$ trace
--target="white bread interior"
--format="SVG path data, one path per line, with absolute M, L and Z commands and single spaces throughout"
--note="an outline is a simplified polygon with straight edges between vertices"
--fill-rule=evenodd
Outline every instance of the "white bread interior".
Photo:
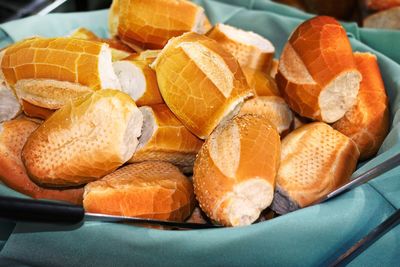
M 349 71 L 339 75 L 328 84 L 321 92 L 319 96 L 319 106 L 321 110 L 321 114 L 322 120 L 329 123 L 333 123 L 343 117 L 346 112 L 355 104 L 360 84 L 361 76 L 358 71 Z M 343 90 L 343 88 L 347 88 L 347 90 Z
M 157 130 L 158 127 L 155 121 L 155 120 L 152 109 L 151 108 L 147 106 L 143 106 L 138 109 L 142 112 L 143 118 L 143 122 L 141 135 L 139 138 L 138 142 L 137 150 L 139 150 L 145 146 L 150 140 L 153 135 Z
M 236 42 L 251 46 L 257 47 L 259 49 L 263 52 L 268 53 L 274 53 L 275 49 L 272 43 L 263 37 L 258 34 L 251 31 L 245 31 L 241 29 L 233 27 L 229 25 L 223 24 L 218 24 L 220 28 L 220 29 L 227 37 Z
M 0 123 L 6 121 L 10 120 L 14 118 L 19 114 L 21 113 L 21 106 L 13 91 L 6 86 L 5 84 L 0 81 Z
M 141 98 L 144 94 L 146 90 L 146 79 L 142 69 L 141 69 L 130 61 L 123 60 L 121 61 L 117 61 L 113 63 L 113 66 L 115 73 L 119 80 L 121 85 L 121 90 L 129 95 L 136 101 Z
M 112 54 L 111 49 L 107 46 L 109 45 L 103 45 L 101 49 L 99 58 L 98 67 L 99 76 L 101 83 L 101 88 L 104 89 L 120 89 L 121 87 L 118 78 L 114 72 L 113 66 L 112 63 Z
M 205 34 L 208 30 L 209 29 L 204 26 L 206 26 L 205 22 L 207 18 L 203 8 L 201 7 L 199 7 L 197 12 L 195 22 L 191 30 L 193 32 L 195 32 L 201 34 Z

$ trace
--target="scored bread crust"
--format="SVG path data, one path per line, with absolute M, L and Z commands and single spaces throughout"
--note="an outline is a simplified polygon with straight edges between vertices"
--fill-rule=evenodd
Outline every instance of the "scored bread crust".
M 360 159 L 365 160 L 375 155 L 380 147 L 389 130 L 389 117 L 388 100 L 379 68 L 377 59 L 375 55 L 368 53 L 353 53 L 357 67 L 363 77 L 355 106 L 346 113 L 344 117 L 331 126 L 352 139 L 357 145 L 360 152 Z
M 142 112 L 144 120 L 142 134 L 137 149 L 129 162 L 156 161 L 162 161 L 169 162 L 179 167 L 185 172 L 191 172 L 193 167 L 194 161 L 197 153 L 200 149 L 203 143 L 202 140 L 199 139 L 184 127 L 182 123 L 178 120 L 165 104 L 160 104 L 149 107 L 143 107 L 139 108 Z M 149 131 L 149 136 L 145 136 L 144 133 Z
M 205 36 L 194 33 L 186 33 L 181 36 L 171 39 L 151 66 L 156 72 L 159 88 L 165 102 L 171 110 L 177 117 L 189 130 L 200 138 L 205 139 L 220 122 L 236 115 L 243 101 L 254 94 L 253 90 L 249 88 L 245 77 L 236 59 L 222 48 L 213 40 Z
M 169 163 L 165 162 L 144 162 L 142 163 L 130 164 L 106 176 L 102 179 L 85 185 L 84 204 L 85 211 L 90 212 L 106 214 L 147 218 L 165 220 L 182 221 L 189 217 L 194 207 L 194 201 L 193 186 L 189 179 L 182 174 L 176 167 Z
M 21 102 L 24 114 L 29 117 L 34 118 L 45 120 L 52 115 L 55 111 L 55 110 L 45 108 L 37 106 L 28 102 L 24 100 L 21 101 Z
M 283 214 L 308 205 L 347 182 L 355 169 L 359 156 L 359 152 L 354 142 L 349 138 L 337 131 L 327 124 L 320 122 L 316 122 L 300 127 L 289 134 L 282 140 L 282 150 L 279 170 L 276 179 L 276 191 L 273 203 L 271 207 L 276 213 Z
M 242 67 L 246 67 L 259 70 L 266 72 L 270 70 L 272 61 L 275 51 L 275 49 L 272 43 L 260 35 L 250 31 L 245 31 L 225 24 L 217 23 L 207 34 L 207 36 L 217 41 L 220 45 L 234 56 Z
M 206 141 L 196 158 L 193 178 L 196 197 L 202 209 L 209 218 L 227 226 L 237 226 L 250 224 L 258 218 L 262 210 L 270 205 L 274 192 L 276 174 L 279 166 L 280 150 L 280 140 L 279 135 L 274 126 L 267 120 L 255 115 L 249 114 L 239 116 L 218 126 Z
M 39 127 L 39 124 L 24 118 L 20 118 L 0 124 L 0 180 L 9 187 L 19 192 L 38 199 L 47 199 L 65 201 L 82 206 L 83 192 L 83 188 L 60 190 L 62 189 L 48 189 L 40 187 L 30 180 L 26 172 L 26 170 L 21 159 L 21 153 L 24 145 L 29 136 Z
M 129 56 L 136 52 L 132 48 L 128 46 L 123 43 L 116 37 L 109 39 L 101 38 L 96 35 L 91 31 L 85 28 L 81 27 L 77 28 L 74 32 L 70 34 L 70 37 L 88 40 L 96 41 L 108 44 L 111 50 L 112 56 L 112 61 L 115 61 L 120 60 Z
M 159 104 L 164 102 L 161 96 L 159 88 L 157 83 L 157 79 L 155 71 L 149 67 L 153 60 L 151 58 L 140 60 L 137 55 L 136 55 L 125 58 L 124 60 L 118 61 L 113 63 L 113 67 L 116 74 L 120 81 L 122 91 L 130 95 L 134 99 L 137 106 L 143 106 Z
M 320 16 L 306 21 L 296 28 L 284 48 L 279 61 L 278 72 L 276 76 L 277 84 L 286 101 L 293 110 L 302 116 L 321 121 L 332 123 L 340 119 L 352 106 L 356 99 L 361 79 L 361 75 L 358 71 L 355 65 L 351 46 L 344 29 L 334 18 Z
M 80 185 L 98 179 L 111 172 L 126 162 L 131 158 L 138 143 L 137 139 L 140 135 L 142 124 L 142 115 L 131 98 L 127 95 L 117 90 L 99 90 L 88 96 L 70 103 L 57 111 L 40 126 L 29 138 L 23 149 L 22 158 L 28 173 L 31 178 L 39 184 L 51 187 L 63 187 Z
M 242 67 L 243 72 L 250 87 L 250 88 L 254 89 L 255 92 L 257 96 L 281 96 L 281 94 L 278 88 L 274 79 L 270 76 L 264 72 L 245 67 Z
M 283 98 L 276 96 L 257 96 L 253 98 L 246 100 L 241 109 L 239 115 L 249 114 L 253 114 L 261 116 L 269 120 L 277 129 L 279 134 L 281 134 L 289 130 L 292 124 L 293 120 L 293 114 Z
M 59 108 L 72 99 L 96 90 L 109 88 L 110 89 L 120 89 L 119 82 L 112 69 L 111 54 L 107 44 L 94 41 L 65 37 L 57 38 L 35 38 L 27 39 L 12 45 L 6 49 L 1 60 L 1 71 L 7 86 L 14 89 L 19 99 L 24 99 L 36 105 L 47 108 L 55 109 Z
M 203 8 L 189 1 L 151 0 L 119 0 L 118 19 L 118 35 L 123 42 L 137 49 L 160 49 L 166 44 L 169 39 L 190 31 L 201 33 L 205 33 L 209 26 L 206 22 L 206 17 Z M 116 13 L 114 11 L 110 13 L 110 24 L 115 25 L 114 17 Z

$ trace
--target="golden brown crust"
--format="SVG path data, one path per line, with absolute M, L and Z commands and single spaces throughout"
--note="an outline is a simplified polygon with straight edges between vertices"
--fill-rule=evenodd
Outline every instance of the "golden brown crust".
M 349 181 L 351 175 L 355 169 L 359 156 L 359 152 L 356 145 L 352 140 L 326 124 L 321 122 L 316 122 L 301 127 L 295 130 L 285 137 L 282 142 L 282 150 L 280 167 L 277 176 L 276 181 L 277 191 L 283 193 L 288 203 L 293 203 L 299 207 L 304 207 Z M 292 211 L 288 204 L 282 205 L 282 193 L 280 197 L 276 195 L 272 207 L 275 211 L 281 214 Z
M 151 114 L 155 124 L 154 132 L 151 133 L 151 136 L 147 143 L 142 144 L 140 138 L 139 145 L 133 156 L 129 162 L 156 161 L 166 161 L 186 170 L 192 169 L 196 155 L 202 146 L 203 142 L 190 132 L 183 125 L 173 114 L 165 104 L 160 104 L 149 107 L 142 107 L 141 110 L 146 109 L 147 112 Z M 144 127 L 146 127 L 146 117 L 145 115 Z
M 44 120 L 45 120 L 52 115 L 55 111 L 55 110 L 45 108 L 37 106 L 26 101 L 22 99 L 22 107 L 25 115 L 29 117 L 38 118 Z
M 388 132 L 389 128 L 389 118 L 388 101 L 384 85 L 379 68 L 376 56 L 369 53 L 355 53 L 354 56 L 357 67 L 363 76 L 356 104 L 350 111 L 348 111 L 342 119 L 332 125 L 334 129 L 339 131 L 353 140 L 357 145 L 360 152 L 360 159 L 364 160 L 372 157 L 376 154 Z
M 273 190 L 275 183 L 275 177 L 279 166 L 280 148 L 280 140 L 278 132 L 268 121 L 260 117 L 248 114 L 236 117 L 218 127 L 205 142 L 198 155 L 195 162 L 193 179 L 196 197 L 202 209 L 209 218 L 225 225 L 233 226 L 250 223 L 257 219 L 261 211 L 267 207 L 272 200 Z M 235 201 L 240 200 L 248 204 L 247 202 L 239 199 L 244 196 L 251 198 L 255 197 L 251 206 L 233 209 L 231 204 Z M 251 208 L 252 212 L 248 216 L 252 218 L 248 221 L 237 221 L 238 217 L 235 213 L 241 213 L 246 214 Z M 259 189 L 263 187 L 262 193 L 254 191 Z M 253 182 L 257 189 L 250 186 Z
M 204 33 L 206 30 L 207 24 L 198 19 L 205 12 L 202 8 L 188 1 L 151 0 L 119 0 L 118 19 L 118 34 L 122 41 L 131 46 L 135 47 L 151 49 L 159 49 L 163 47 L 169 39 L 180 35 L 186 32 L 192 31 Z M 110 17 L 111 21 L 114 18 Z
M 84 203 L 85 211 L 90 212 L 117 215 L 149 218 L 156 219 L 178 221 L 182 221 L 189 217 L 194 207 L 194 200 L 193 187 L 189 179 L 179 172 L 177 168 L 170 163 L 162 162 L 142 162 L 144 163 L 130 164 L 106 176 L 102 179 L 98 181 L 90 183 L 85 186 Z
M 309 20 L 298 26 L 285 46 L 280 58 L 276 82 L 286 101 L 293 110 L 302 116 L 316 120 L 325 121 L 331 123 L 341 118 L 348 109 L 350 109 L 355 99 L 361 77 L 355 65 L 351 46 L 344 29 L 335 19 L 323 16 L 319 16 Z M 340 110 L 335 116 L 330 116 L 322 114 L 322 109 L 326 109 L 326 103 L 322 103 L 321 94 L 327 90 L 328 86 L 333 86 L 332 90 L 336 93 L 336 99 L 332 99 L 331 103 L 335 100 L 342 102 L 334 105 L 329 109 Z M 333 84 L 338 78 L 347 79 L 347 81 L 340 85 Z M 336 87 L 344 88 L 339 92 L 336 92 Z M 341 109 L 341 105 L 347 107 L 343 112 Z
M 372 10 L 382 10 L 392 8 L 398 6 L 400 6 L 400 0 L 365 0 L 366 4 L 367 7 Z
M 31 133 L 35 131 L 39 125 L 32 121 L 22 118 L 21 118 L 0 124 L 0 180 L 9 187 L 17 191 L 35 198 L 42 199 L 48 199 L 65 201 L 82 206 L 83 192 L 83 188 L 75 189 L 58 190 L 56 189 L 46 189 L 37 185 L 30 180 L 21 159 L 21 152 L 23 147 Z
M 400 6 L 396 7 L 395 7 L 375 13 L 364 18 L 363 22 L 363 26 L 366 27 L 371 28 L 386 29 L 399 30 L 400 28 Z
M 151 66 L 156 71 L 159 88 L 165 102 L 171 110 L 185 126 L 189 130 L 200 138 L 205 139 L 217 125 L 226 117 L 235 113 L 235 109 L 247 98 L 253 95 L 253 91 L 249 88 L 245 77 L 238 63 L 233 56 L 224 50 L 213 40 L 207 37 L 194 33 L 186 33 L 179 37 L 170 40 L 167 46 L 165 47 Z
M 270 69 L 275 50 L 271 43 L 267 40 L 261 36 L 252 32 L 240 30 L 228 25 L 217 23 L 207 34 L 207 36 L 216 41 L 225 49 L 235 57 L 238 61 L 241 67 L 246 67 L 266 72 Z M 245 43 L 255 39 L 257 37 L 257 41 L 266 43 L 270 46 L 268 50 L 263 50 L 258 46 L 254 44 Z M 232 31 L 232 37 L 224 31 Z M 232 39 L 239 36 L 240 34 L 241 38 L 239 39 Z
M 99 90 L 92 94 L 69 104 L 57 111 L 40 126 L 29 138 L 23 149 L 22 158 L 29 175 L 37 183 L 53 187 L 77 186 L 98 179 L 111 172 L 130 159 L 137 145 L 137 138 L 140 134 L 142 123 L 142 115 L 131 98 L 122 92 L 114 90 Z
M 278 88 L 274 79 L 270 76 L 264 72 L 250 68 L 242 67 L 243 72 L 250 87 L 250 88 L 255 89 L 254 90 L 258 96 L 281 96 L 281 94 Z

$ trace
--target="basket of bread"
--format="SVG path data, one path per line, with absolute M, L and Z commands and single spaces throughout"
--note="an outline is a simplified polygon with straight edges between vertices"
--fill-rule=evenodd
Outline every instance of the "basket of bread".
M 27 38 L 3 48 L 0 54 L 0 178 L 6 186 L 32 198 L 62 201 L 82 206 L 86 212 L 111 215 L 222 226 L 222 229 L 176 232 L 174 238 L 181 238 L 190 233 L 203 234 L 238 238 L 236 230 L 246 230 L 249 238 L 257 234 L 257 226 L 270 228 L 283 219 L 307 210 L 324 213 L 324 205 L 309 206 L 336 189 L 350 182 L 358 164 L 374 158 L 389 132 L 390 120 L 388 96 L 377 55 L 367 48 L 355 49 L 342 25 L 332 17 L 317 16 L 297 24 L 282 46 L 278 48 L 274 39 L 257 32 L 209 19 L 203 7 L 189 1 L 155 0 L 113 0 L 108 17 L 109 38 L 104 38 L 83 27 L 65 36 Z M 102 224 L 102 227 L 126 227 L 123 231 L 150 231 L 162 235 L 162 231 L 125 225 Z M 365 195 L 356 197 L 355 202 L 365 200 Z M 353 190 L 342 198 L 358 192 Z

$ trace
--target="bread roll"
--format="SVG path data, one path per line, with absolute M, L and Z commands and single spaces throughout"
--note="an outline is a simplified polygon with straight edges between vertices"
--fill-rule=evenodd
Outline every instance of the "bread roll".
M 113 63 L 113 67 L 116 74 L 119 79 L 121 86 L 121 90 L 131 96 L 135 101 L 138 106 L 142 106 L 149 105 L 159 104 L 164 102 L 161 96 L 159 88 L 157 82 L 157 78 L 154 70 L 149 67 L 151 60 L 141 60 L 131 59 L 131 57 L 126 58 L 126 59 L 119 61 Z
M 302 117 L 296 114 L 294 115 L 293 124 L 293 130 L 294 130 L 303 126 L 312 122 L 310 119 Z
M 209 218 L 227 226 L 236 226 L 249 225 L 257 219 L 262 211 L 271 204 L 274 192 L 275 178 L 279 166 L 280 148 L 280 140 L 279 135 L 274 126 L 261 116 L 249 115 L 239 116 L 218 126 L 206 141 L 196 158 L 193 178 L 196 197 L 202 209 Z
M 186 33 L 179 37 L 171 39 L 151 66 L 156 72 L 158 84 L 165 103 L 177 117 L 189 130 L 200 138 L 205 139 L 220 122 L 237 114 L 243 101 L 254 94 L 247 84 L 246 79 L 237 61 L 213 40 L 207 37 L 194 33 Z
M 32 104 L 24 100 L 22 100 L 22 105 L 23 111 L 25 115 L 32 118 L 36 118 L 40 119 L 45 120 L 52 115 L 55 111 L 55 110 L 43 108 Z
M 279 61 L 275 59 L 273 59 L 272 62 L 270 70 L 269 74 L 274 80 L 278 71 L 278 69 Z
M 161 51 L 162 50 L 144 50 L 140 52 L 132 55 L 131 54 L 130 59 L 145 61 L 149 61 L 151 63 L 155 60 Z
M 372 10 L 381 10 L 388 9 L 393 7 L 400 6 L 400 0 L 365 0 L 366 4 L 367 7 Z
M 344 117 L 331 126 L 335 129 L 339 131 L 353 140 L 356 144 L 360 152 L 360 159 L 365 160 L 375 155 L 380 147 L 389 130 L 389 118 L 388 101 L 384 85 L 379 68 L 376 56 L 369 53 L 355 53 L 354 56 L 357 67 L 363 77 L 358 95 L 356 104 L 351 110 L 346 113 Z
M 113 0 L 109 10 L 108 19 L 108 26 L 111 38 L 112 37 L 117 37 L 118 33 L 119 14 L 119 0 Z
M 193 187 L 191 183 L 176 167 L 169 163 L 163 162 L 144 162 L 126 166 L 106 176 L 101 180 L 90 183 L 85 186 L 84 203 L 85 212 L 89 212 L 106 214 L 147 218 L 164 220 L 179 221 L 184 221 L 191 213 L 194 206 L 194 200 Z
M 120 0 L 112 5 L 112 11 L 109 18 L 110 20 L 109 24 L 111 28 L 111 33 L 117 32 L 122 41 L 137 50 L 144 49 L 162 49 L 169 39 L 190 31 L 200 33 L 205 33 L 209 26 L 206 22 L 206 16 L 202 7 L 185 0 L 176 1 L 166 0 Z
M 279 214 L 284 214 L 309 205 L 323 196 L 349 181 L 351 175 L 355 169 L 359 155 L 359 151 L 352 140 L 334 129 L 330 126 L 321 122 L 316 122 L 301 127 L 292 132 L 283 139 L 280 165 L 276 180 L 276 190 L 273 202 L 271 208 Z
M 119 89 L 120 87 L 118 80 L 112 68 L 111 53 L 107 44 L 91 41 L 72 38 L 33 38 L 22 41 L 11 46 L 6 49 L 1 61 L 1 70 L 7 85 L 15 90 L 17 95 L 20 100 L 25 100 L 30 103 L 38 106 L 50 109 L 58 109 L 71 100 L 92 92 L 96 90 L 108 88 Z
M 217 41 L 220 45 L 234 56 L 242 67 L 247 67 L 268 72 L 271 66 L 271 62 L 275 52 L 275 49 L 272 43 L 260 35 L 250 31 L 246 31 L 224 24 L 218 23 L 213 27 L 211 31 L 207 33 L 207 36 Z
M 364 19 L 363 24 L 364 27 L 372 28 L 385 29 L 390 29 L 399 30 L 400 28 L 400 6 L 398 7 L 397 7 L 382 11 L 376 13 L 369 16 Z
M 21 106 L 12 89 L 9 89 L 0 79 L 0 123 L 6 121 L 10 120 L 16 117 L 21 111 Z
M 272 78 L 267 74 L 261 71 L 248 68 L 244 67 L 242 69 L 245 75 L 247 81 L 250 87 L 251 88 L 255 91 L 256 95 L 261 96 L 281 96 L 281 95 L 274 79 Z
M 177 166 L 183 171 L 187 173 L 192 171 L 195 158 L 197 153 L 201 147 L 203 142 L 185 128 L 182 124 L 173 114 L 165 104 L 161 104 L 149 107 L 147 106 L 139 108 L 143 115 L 143 125 L 142 132 L 137 149 L 133 156 L 129 162 L 156 161 L 164 161 L 169 162 Z
M 4 184 L 13 189 L 34 198 L 66 201 L 78 205 L 82 205 L 83 192 L 83 188 L 62 190 L 49 189 L 41 188 L 30 180 L 27 174 L 21 159 L 21 152 L 23 147 L 31 133 L 36 130 L 39 124 L 23 118 L 19 118 L 15 120 L 5 122 L 0 124 L 0 179 Z
M 281 55 L 276 80 L 279 88 L 285 99 L 293 110 L 302 116 L 321 121 L 332 123 L 342 118 L 347 111 L 354 105 L 359 88 L 359 84 L 361 80 L 361 75 L 358 71 L 355 65 L 351 46 L 344 29 L 335 19 L 329 17 L 321 16 L 310 19 L 298 26 L 285 46 Z
M 28 139 L 22 153 L 22 158 L 29 175 L 36 183 L 52 187 L 64 187 L 81 185 L 98 179 L 110 173 L 130 159 L 135 151 L 141 131 L 143 118 L 141 113 L 129 96 L 119 91 L 113 90 L 99 90 L 88 96 L 70 103 L 57 111 L 40 126 Z
M 357 0 L 322 0 L 324 1 L 318 0 L 302 0 L 305 6 L 308 13 L 331 16 L 340 19 L 348 19 L 352 16 L 354 11 L 357 6 Z
M 239 115 L 249 114 L 253 114 L 258 115 L 264 117 L 270 121 L 277 129 L 279 134 L 281 134 L 290 129 L 293 119 L 293 114 L 283 98 L 275 96 L 257 96 L 257 97 L 247 100 L 242 107 L 240 111 Z
M 117 61 L 125 58 L 135 53 L 135 50 L 134 50 L 128 46 L 123 43 L 116 37 L 110 39 L 100 38 L 88 29 L 82 27 L 77 29 L 70 35 L 70 37 L 75 38 L 96 41 L 106 43 L 108 44 L 111 50 L 112 56 L 112 61 Z

